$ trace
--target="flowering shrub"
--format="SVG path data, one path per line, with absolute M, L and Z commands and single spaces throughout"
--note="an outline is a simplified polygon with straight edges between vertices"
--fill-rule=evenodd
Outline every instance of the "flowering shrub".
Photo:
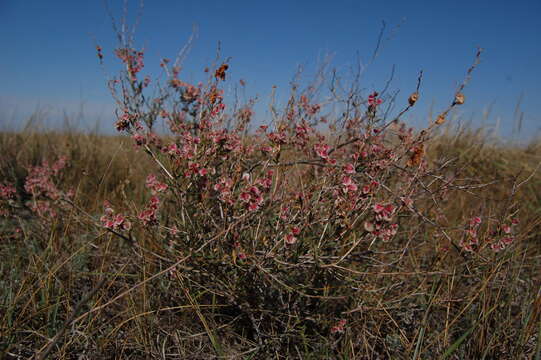
M 229 111 L 222 86 L 229 77 L 230 63 L 224 62 L 211 71 L 207 83 L 191 84 L 182 79 L 181 67 L 165 58 L 160 65 L 168 76 L 166 83 L 152 82 L 149 76 L 142 77 L 145 54 L 125 42 L 115 53 L 125 67 L 109 84 L 119 110 L 116 129 L 127 135 L 154 160 L 159 173 L 148 175 L 146 183 L 150 199 L 133 217 L 140 236 L 156 239 L 172 262 L 181 260 L 183 266 L 197 271 L 173 270 L 171 279 L 189 293 L 199 286 L 207 290 L 200 302 L 220 301 L 230 309 L 215 316 L 235 319 L 233 329 L 259 344 L 261 353 L 277 348 L 287 352 L 308 338 L 339 337 L 357 324 L 363 294 L 381 281 L 367 284 L 365 274 L 409 267 L 404 261 L 404 253 L 415 251 L 424 231 L 433 234 L 434 249 L 454 249 L 463 257 L 477 256 L 479 261 L 512 245 L 510 225 L 502 221 L 490 235 L 492 224 L 481 234 L 481 217 L 474 217 L 461 233 L 445 213 L 445 207 L 454 194 L 477 185 L 441 174 L 454 172 L 449 162 L 442 164 L 430 160 L 425 153 L 435 128 L 442 124 L 450 109 L 464 102 L 463 83 L 451 104 L 426 130 L 416 131 L 402 122 L 400 117 L 418 101 L 421 76 L 416 90 L 407 100 L 403 110 L 393 119 L 385 117 L 382 107 L 390 98 L 377 92 L 370 93 L 366 99 L 357 90 L 344 95 L 343 116 L 329 122 L 329 102 L 317 101 L 310 87 L 300 93 L 293 91 L 284 111 L 275 110 L 272 123 L 259 126 L 255 132 L 248 131 L 255 116 L 252 101 Z M 105 228 L 131 232 L 131 223 L 107 206 L 101 222 Z M 168 127 L 168 134 L 159 134 L 154 130 L 161 120 Z M 502 214 L 503 218 L 510 219 L 511 214 Z
M 514 199 L 525 180 L 498 187 L 502 193 L 492 194 L 489 185 L 469 175 L 447 150 L 435 151 L 434 137 L 453 107 L 464 104 L 464 81 L 449 104 L 426 129 L 415 129 L 402 122 L 402 115 L 419 102 L 421 77 L 412 95 L 402 100 L 404 108 L 392 117 L 388 110 L 394 99 L 384 91 L 363 92 L 357 83 L 348 88 L 333 77 L 328 85 L 332 92 L 326 99 L 311 84 L 304 89 L 295 84 L 285 107 L 280 110 L 272 103 L 272 121 L 261 125 L 252 100 L 231 105 L 223 84 L 232 81 L 232 65 L 226 60 L 205 71 L 207 82 L 191 83 L 184 78 L 179 64 L 164 58 L 159 65 L 166 75 L 165 81 L 145 75 L 145 53 L 126 41 L 114 53 L 123 66 L 118 77 L 108 83 L 118 106 L 115 128 L 124 136 L 107 138 L 110 143 L 130 141 L 128 168 L 104 186 L 112 160 L 102 154 L 102 173 L 83 177 L 77 168 L 74 183 L 67 182 L 68 157 L 30 162 L 38 166 L 23 166 L 24 176 L 0 181 L 0 212 L 3 232 L 11 234 L 0 249 L 21 247 L 25 273 L 29 274 L 7 307 L 5 318 L 11 338 L 37 335 L 32 341 L 47 341 L 39 353 L 43 359 L 53 344 L 91 354 L 97 347 L 100 354 L 133 352 L 134 356 L 167 357 L 166 353 L 191 358 L 242 358 L 246 353 L 253 358 L 436 358 L 448 356 L 471 334 L 468 350 L 457 356 L 464 358 L 481 358 L 511 347 L 515 355 L 525 353 L 537 328 L 536 313 L 527 311 L 538 289 L 523 279 L 508 287 L 539 259 L 527 240 L 537 222 L 525 222 Z M 96 205 L 83 207 L 79 188 L 90 178 L 95 185 L 86 194 Z M 137 182 L 132 170 L 147 155 L 154 165 L 140 170 Z M 71 328 L 74 343 L 61 344 L 62 335 Z M 97 47 L 99 62 L 108 60 L 108 53 Z M 44 313 L 52 331 L 44 337 Z M 504 303 L 510 311 L 497 311 Z M 96 290 L 89 291 L 88 284 L 94 282 Z M 518 315 L 510 319 L 511 307 Z M 69 301 L 81 298 L 74 307 Z M 107 281 L 94 281 L 96 275 Z

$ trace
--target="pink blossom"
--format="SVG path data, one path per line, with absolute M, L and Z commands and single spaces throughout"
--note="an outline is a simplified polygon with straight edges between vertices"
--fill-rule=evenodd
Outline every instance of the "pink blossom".
M 248 206 L 249 211 L 254 212 L 258 210 L 259 208 L 259 204 L 256 202 L 251 202 Z
M 240 197 L 240 199 L 244 202 L 249 202 L 251 198 L 251 197 L 250 193 L 246 192 L 242 192 L 239 197 Z
M 345 329 L 344 330 L 346 323 L 347 323 L 345 319 L 341 319 L 336 325 L 331 328 L 331 332 L 332 334 L 339 333 L 343 333 Z
M 327 160 L 329 158 L 329 154 L 330 146 L 326 144 L 320 144 L 315 144 L 314 146 L 314 150 L 317 155 L 323 159 Z
M 0 184 L 0 198 L 3 199 L 12 199 L 15 197 L 16 191 L 15 187 L 14 187 L 11 185 L 6 185 Z
M 258 182 L 262 187 L 266 189 L 270 189 L 272 185 L 272 178 L 262 178 L 264 179 L 259 179 Z
M 482 221 L 480 217 L 473 217 L 470 221 L 470 226 L 478 226 Z
M 149 174 L 146 180 L 146 187 L 150 189 L 151 189 L 152 194 L 155 194 L 167 190 L 168 186 L 167 184 L 159 182 L 154 174 Z
M 258 196 L 262 193 L 261 192 L 257 186 L 251 186 L 249 189 L 250 192 L 255 195 Z
M 505 245 L 510 245 L 514 240 L 514 238 L 512 237 L 505 237 L 501 239 L 501 242 Z
M 374 108 L 382 103 L 382 100 L 376 97 L 379 95 L 377 92 L 374 92 L 368 96 L 368 102 L 369 106 Z
M 355 168 L 353 164 L 349 163 L 347 164 L 346 164 L 344 168 L 344 172 L 348 174 L 352 174 L 355 173 Z
M 142 135 L 138 134 L 134 134 L 132 137 L 136 144 L 136 145 L 140 146 L 145 144 L 146 142 L 146 138 Z
M 498 252 L 502 250 L 503 248 L 500 243 L 493 243 L 490 246 L 491 248 L 494 252 Z
M 357 191 L 358 187 L 357 186 L 350 176 L 344 176 L 342 179 L 342 183 L 344 186 L 344 190 L 347 194 L 347 192 L 352 192 Z
M 297 242 L 297 238 L 292 234 L 287 234 L 284 239 L 286 243 L 286 244 L 291 245 L 295 244 Z

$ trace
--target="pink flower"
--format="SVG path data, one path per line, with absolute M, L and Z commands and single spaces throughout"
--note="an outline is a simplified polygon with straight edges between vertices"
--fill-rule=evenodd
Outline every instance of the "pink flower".
M 490 246 L 491 248 L 494 252 L 498 252 L 503 249 L 503 248 L 500 243 L 493 243 Z
M 502 228 L 503 232 L 506 234 L 510 234 L 511 232 L 511 226 L 507 225 L 503 225 Z
M 15 197 L 16 191 L 15 187 L 14 187 L 11 185 L 6 185 L 0 184 L 0 198 L 3 199 L 12 199 Z
M 505 245 L 510 245 L 514 240 L 514 238 L 512 237 L 505 237 L 501 239 L 501 242 Z
M 344 190 L 346 193 L 349 192 L 353 192 L 357 190 L 358 188 L 357 186 L 350 176 L 344 176 L 342 179 L 342 183 L 344 186 Z
M 373 206 L 373 211 L 377 214 L 378 214 L 385 210 L 385 208 L 382 204 L 378 203 Z
M 344 328 L 346 324 L 347 323 L 345 319 L 341 319 L 336 325 L 331 328 L 331 333 L 333 334 L 338 333 L 342 333 L 344 332 Z
M 258 210 L 259 208 L 259 204 L 258 206 L 257 202 L 251 202 L 248 206 L 248 210 L 252 212 L 254 212 Z
M 258 182 L 262 187 L 266 189 L 270 189 L 272 185 L 272 178 L 262 178 L 264 179 L 259 179 Z
M 124 223 L 125 219 L 123 215 L 121 214 L 117 214 L 114 218 L 114 223 L 113 223 L 115 228 L 118 228 Z
M 146 138 L 143 136 L 139 134 L 134 134 L 133 137 L 132 137 L 136 144 L 136 145 L 140 146 L 145 144 L 146 142 Z
M 258 196 L 262 193 L 261 192 L 257 186 L 251 186 L 249 189 L 250 192 L 255 195 Z
M 329 154 L 328 153 L 330 149 L 330 146 L 326 144 L 315 144 L 314 146 L 314 150 L 317 155 L 323 159 L 327 160 L 329 158 Z
M 382 102 L 382 100 L 376 97 L 379 95 L 377 92 L 374 92 L 368 96 L 368 103 L 370 107 L 375 107 L 381 104 Z
M 150 199 L 150 205 L 153 207 L 157 207 L 160 203 L 160 199 L 156 196 L 152 196 Z
M 240 197 L 240 199 L 244 202 L 249 202 L 251 198 L 251 197 L 250 193 L 246 192 L 242 192 L 239 197 Z
M 146 180 L 146 187 L 150 189 L 151 189 L 152 194 L 155 194 L 167 190 L 168 186 L 167 184 L 159 182 L 154 174 L 149 174 Z
M 480 222 L 482 221 L 480 217 L 475 217 L 470 220 L 470 226 L 475 227 L 473 226 L 477 226 L 482 223 Z
M 286 244 L 291 245 L 295 244 L 297 242 L 297 238 L 292 234 L 287 234 L 284 239 L 286 243 Z
M 347 164 L 346 164 L 344 168 L 344 172 L 348 174 L 352 174 L 355 173 L 355 168 L 353 164 L 349 163 Z
M 299 227 L 295 226 L 290 230 L 292 230 L 292 234 L 295 235 L 299 235 L 301 231 Z

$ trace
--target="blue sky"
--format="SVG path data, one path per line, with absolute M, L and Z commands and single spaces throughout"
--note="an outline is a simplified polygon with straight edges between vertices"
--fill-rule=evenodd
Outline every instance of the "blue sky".
M 388 30 L 379 57 L 367 67 L 363 81 L 366 92 L 384 87 L 392 67 L 396 67 L 392 88 L 400 91 L 404 99 L 414 89 L 419 69 L 425 70 L 420 103 L 406 118 L 415 125 L 425 124 L 431 107 L 436 111 L 445 107 L 472 61 L 478 45 L 486 50 L 466 92 L 467 104 L 459 110 L 462 119 L 471 119 L 480 126 L 483 112 L 492 107 L 488 123 L 493 124 L 499 120 L 502 133 L 511 134 L 516 103 L 522 98 L 520 109 L 524 112 L 523 133 L 530 135 L 540 130 L 541 70 L 541 1 L 414 1 L 355 1 L 351 0 L 271 1 L 145 1 L 142 21 L 136 36 L 139 45 L 145 46 L 149 71 L 155 69 L 161 57 L 173 57 L 191 35 L 193 24 L 198 26 L 197 36 L 182 72 L 187 80 L 202 80 L 202 69 L 215 58 L 217 43 L 221 41 L 222 55 L 231 57 L 231 80 L 246 79 L 248 95 L 259 95 L 261 105 L 255 109 L 264 113 L 272 85 L 277 85 L 279 94 L 287 96 L 288 84 L 297 67 L 301 64 L 313 70 L 324 55 L 333 54 L 333 66 L 344 72 L 357 61 L 357 53 L 365 64 L 369 64 L 383 20 Z M 0 42 L 3 47 L 0 57 L 0 114 L 7 121 L 19 121 L 39 106 L 46 109 L 54 121 L 64 109 L 71 115 L 84 103 L 85 123 L 110 121 L 113 105 L 105 84 L 106 76 L 98 65 L 94 48 L 95 40 L 104 48 L 107 69 L 115 70 L 112 52 L 116 40 L 103 1 L 84 1 L 0 0 Z M 110 6 L 116 17 L 121 16 L 122 0 L 109 0 Z M 130 19 L 134 19 L 139 1 L 131 0 Z

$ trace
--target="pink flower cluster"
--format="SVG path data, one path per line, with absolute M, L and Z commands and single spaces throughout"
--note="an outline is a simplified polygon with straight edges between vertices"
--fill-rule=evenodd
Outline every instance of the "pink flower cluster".
M 495 240 L 489 245 L 494 252 L 498 252 L 504 249 L 510 245 L 514 242 L 515 238 L 512 234 L 513 232 L 513 227 L 517 225 L 519 221 L 516 218 L 511 220 L 511 224 L 505 224 L 501 225 L 499 232 L 500 236 L 499 240 Z
M 118 58 L 122 60 L 126 65 L 131 79 L 135 79 L 137 73 L 143 69 L 144 65 L 144 51 L 137 51 L 133 49 L 129 48 L 122 48 L 115 51 Z
M 241 202 L 245 203 L 246 207 L 249 211 L 257 211 L 264 201 L 264 200 L 261 194 L 261 190 L 255 185 L 251 185 L 246 188 L 240 193 L 239 198 Z
M 351 177 L 352 176 L 343 176 L 342 180 L 343 190 L 344 193 L 355 192 L 358 190 L 358 186 L 357 185 Z
M 74 195 L 72 191 L 65 193 L 59 190 L 54 182 L 55 178 L 66 165 L 67 161 L 67 157 L 60 157 L 56 162 L 51 165 L 46 161 L 43 161 L 41 166 L 34 166 L 29 169 L 29 173 L 25 181 L 24 187 L 25 191 L 32 195 L 32 200 L 26 204 L 39 216 L 48 216 L 53 218 L 57 216 L 56 206 L 52 206 L 52 203 L 62 198 L 70 198 Z M 60 208 L 65 208 L 66 204 L 61 203 L 57 206 Z
M 116 130 L 120 132 L 124 131 L 128 131 L 133 127 L 131 126 L 139 127 L 137 121 L 138 117 L 136 115 L 132 114 L 131 114 L 126 108 L 120 116 L 119 116 L 117 121 L 115 125 Z
M 396 207 L 394 205 L 390 204 L 385 205 L 380 203 L 376 203 L 373 207 L 373 211 L 375 215 L 375 221 L 367 221 L 363 224 L 366 231 L 376 236 L 384 241 L 388 241 L 393 238 L 396 234 L 398 229 L 398 224 L 394 223 L 389 223 L 391 222 L 396 211 Z
M 382 99 L 378 98 L 378 95 L 380 95 L 376 92 L 374 92 L 368 96 L 368 104 L 370 109 L 374 109 L 383 102 Z
M 297 226 L 293 226 L 290 231 L 284 238 L 285 243 L 288 245 L 292 245 L 296 243 L 298 239 L 297 240 L 297 236 L 301 233 L 301 229 Z
M 218 192 L 218 197 L 221 201 L 229 204 L 233 204 L 234 202 L 232 199 L 231 194 L 232 192 L 233 180 L 229 178 L 222 178 L 214 185 L 213 189 L 217 192 Z
M 309 104 L 309 100 L 306 96 L 302 95 L 300 98 L 300 103 L 304 111 L 305 111 L 307 115 L 312 116 L 319 112 L 320 108 L 322 107 L 318 104 Z
M 251 184 L 250 183 L 242 190 L 239 196 L 239 200 L 243 203 L 248 210 L 252 212 L 257 211 L 262 205 L 264 201 L 263 193 L 269 190 L 272 185 L 272 181 L 273 171 L 269 170 L 264 178 L 256 179 L 258 180 Z M 250 175 L 246 174 L 242 176 L 245 181 L 249 181 L 249 176 Z
M 16 192 L 16 190 L 14 186 L 7 184 L 9 185 L 0 184 L 0 199 L 5 200 L 7 200 L 14 199 Z
M 373 207 L 373 210 L 376 215 L 376 221 L 387 221 L 387 222 L 391 221 L 394 214 L 396 210 L 395 206 L 391 204 L 384 205 L 380 203 L 376 203 Z
M 347 323 L 347 320 L 343 319 L 341 319 L 337 324 L 332 327 L 331 328 L 330 332 L 333 334 L 338 333 L 342 333 L 345 331 L 345 327 Z
M 149 174 L 146 180 L 146 187 L 152 191 L 150 192 L 154 195 L 163 191 L 167 190 L 168 186 L 167 184 L 158 181 L 155 175 L 153 174 Z
M 138 219 L 142 222 L 144 226 L 155 225 L 158 223 L 157 214 L 160 204 L 160 199 L 156 196 L 151 196 L 150 200 L 145 209 L 138 215 Z
M 316 154 L 317 155 L 321 158 L 328 161 L 330 160 L 329 156 L 330 146 L 326 144 L 322 143 L 316 143 L 318 144 L 314 144 L 314 150 Z
M 102 226 L 108 229 L 115 230 L 122 230 L 129 231 L 131 228 L 131 222 L 123 215 L 119 213 L 115 214 L 115 213 L 111 205 L 108 201 L 104 201 L 104 215 L 100 219 Z
M 504 249 L 512 243 L 515 239 L 512 234 L 514 226 L 518 224 L 518 219 L 512 219 L 510 224 L 504 224 L 499 227 L 499 231 L 492 233 L 491 238 L 487 239 L 485 243 L 488 243 L 491 250 L 495 252 L 498 252 Z M 464 232 L 464 236 L 458 245 L 466 251 L 473 252 L 480 242 L 478 237 L 479 227 L 482 222 L 480 217 L 476 216 L 469 220 L 468 225 Z

